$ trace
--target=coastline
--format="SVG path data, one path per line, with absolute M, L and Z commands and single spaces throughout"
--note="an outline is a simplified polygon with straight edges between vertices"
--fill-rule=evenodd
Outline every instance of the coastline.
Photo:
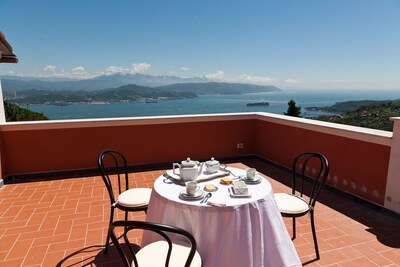
M 63 119 L 73 119 L 96 118 L 119 117 L 155 116 L 170 115 L 198 114 L 217 113 L 252 112 L 268 112 L 278 114 L 283 114 L 287 109 L 287 104 L 290 99 L 293 99 L 297 105 L 302 107 L 302 117 L 314 117 L 322 115 L 333 115 L 338 113 L 333 112 L 315 111 L 309 111 L 305 108 L 316 106 L 322 107 L 332 105 L 336 103 L 351 100 L 358 100 L 371 99 L 373 100 L 400 99 L 400 91 L 391 91 L 386 93 L 378 92 L 346 92 L 339 94 L 335 92 L 322 92 L 316 95 L 315 91 L 281 91 L 283 92 L 255 93 L 235 95 L 200 95 L 196 98 L 182 99 L 173 99 L 166 101 L 160 101 L 156 104 L 147 104 L 144 102 L 135 101 L 123 102 L 110 102 L 106 104 L 94 104 L 82 103 L 66 106 L 44 105 L 29 105 L 29 109 L 39 112 L 43 112 L 50 120 Z M 246 103 L 264 101 L 269 102 L 270 106 L 256 106 L 250 107 L 246 106 Z

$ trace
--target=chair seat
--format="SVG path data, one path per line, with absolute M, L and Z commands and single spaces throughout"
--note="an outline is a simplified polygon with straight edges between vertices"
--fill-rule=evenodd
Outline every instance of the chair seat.
M 141 249 L 136 253 L 136 257 L 139 265 L 139 267 L 164 267 L 167 254 L 168 250 L 168 243 L 165 241 L 157 241 L 147 245 Z M 173 243 L 172 247 L 172 251 L 169 266 L 178 267 L 183 267 L 187 259 L 190 249 L 185 243 Z M 201 267 L 202 263 L 201 258 L 197 250 L 190 266 L 193 267 Z M 133 261 L 131 266 L 135 266 Z
M 291 214 L 295 215 L 296 214 L 301 214 L 306 212 L 309 210 L 309 206 L 307 202 L 307 201 L 300 197 L 296 196 L 286 193 L 275 193 L 274 195 L 278 208 L 279 209 L 281 213 Z
M 151 192 L 152 190 L 148 188 L 132 188 L 120 194 L 118 198 L 117 203 L 122 206 L 129 207 L 136 207 L 148 205 L 149 203 Z

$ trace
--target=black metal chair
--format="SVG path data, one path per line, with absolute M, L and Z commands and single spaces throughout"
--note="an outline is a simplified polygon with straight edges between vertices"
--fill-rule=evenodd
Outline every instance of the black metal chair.
M 138 221 L 116 221 L 110 224 L 109 233 L 112 241 L 122 260 L 125 267 L 132 267 L 149 266 L 153 267 L 164 266 L 178 267 L 182 266 L 189 267 L 199 267 L 202 265 L 201 258 L 197 250 L 197 246 L 195 238 L 189 232 L 177 227 L 161 224 Z M 141 248 L 139 251 L 135 252 L 129 240 L 129 232 L 136 229 L 147 230 L 157 233 L 164 239 L 149 244 Z M 176 238 L 180 237 L 185 241 L 173 242 L 167 233 L 172 233 Z M 121 245 L 117 232 L 123 232 L 124 241 Z M 129 248 L 123 249 L 124 244 Z
M 274 196 L 278 207 L 283 217 L 292 217 L 293 223 L 293 235 L 292 239 L 296 239 L 296 218 L 309 214 L 310 218 L 314 244 L 317 260 L 320 259 L 316 233 L 314 219 L 314 210 L 316 202 L 322 188 L 325 184 L 329 173 L 329 169 L 328 160 L 320 153 L 307 152 L 296 157 L 293 163 L 292 170 L 293 174 L 292 186 L 292 190 L 291 194 L 283 193 L 275 193 Z M 305 188 L 304 184 L 305 180 L 311 181 L 311 187 L 308 201 L 303 198 Z M 296 187 L 296 180 L 300 178 L 301 183 L 299 188 Z M 298 194 L 296 196 L 296 189 L 298 190 Z
M 101 152 L 98 158 L 98 166 L 110 197 L 111 207 L 109 224 L 113 223 L 114 211 L 117 208 L 125 212 L 125 220 L 128 220 L 128 212 L 141 211 L 147 212 L 149 202 L 151 193 L 151 189 L 147 188 L 129 188 L 129 183 L 127 165 L 127 161 L 123 154 L 117 151 L 111 150 L 106 150 Z M 108 232 L 106 240 L 105 248 L 104 252 L 107 254 L 110 236 Z

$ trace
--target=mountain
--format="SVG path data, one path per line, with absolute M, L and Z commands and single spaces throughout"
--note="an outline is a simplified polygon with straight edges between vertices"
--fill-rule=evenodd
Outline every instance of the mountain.
M 204 83 L 190 83 L 172 84 L 155 88 L 162 90 L 166 90 L 176 92 L 181 92 L 185 91 L 188 92 L 193 92 L 197 94 L 236 94 L 249 93 L 268 92 L 272 92 L 281 91 L 280 89 L 274 86 L 265 86 L 249 84 L 235 83 L 213 82 L 208 82 Z
M 62 90 L 77 91 L 81 90 L 88 91 L 98 90 L 110 88 L 114 88 L 125 85 L 132 84 L 154 87 L 177 83 L 210 82 L 206 79 L 197 77 L 191 78 L 182 78 L 174 76 L 159 76 L 140 74 L 114 74 L 112 75 L 106 75 L 100 76 L 90 79 L 76 80 L 70 79 L 60 80 L 60 78 L 35 78 L 11 76 L 5 76 L 1 77 L 3 90 L 17 91 L 34 89 L 43 90 Z
M 151 99 L 159 99 L 165 100 L 172 99 L 193 98 L 198 96 L 195 93 L 182 91 L 183 92 L 174 92 L 167 90 L 160 90 L 156 88 L 141 86 L 132 84 L 130 85 L 125 85 L 117 88 L 92 91 L 74 91 L 68 90 L 58 91 L 54 91 L 31 89 L 18 92 L 16 99 L 12 91 L 5 91 L 4 96 L 10 103 L 23 104 L 21 105 L 36 104 L 42 104 L 65 105 L 75 103 L 113 102 L 136 101 L 141 101 Z
M 3 93 L 4 98 L 13 103 L 24 104 L 61 104 L 99 102 L 141 101 L 151 99 L 164 100 L 182 98 L 194 98 L 201 94 L 236 94 L 262 92 L 278 91 L 281 90 L 273 86 L 259 86 L 247 84 L 235 84 L 210 82 L 208 83 L 194 83 L 174 84 L 166 86 L 156 87 L 142 86 L 133 84 L 125 85 L 115 88 L 88 91 L 82 90 L 49 90 L 35 89 L 12 91 L 6 89 Z
M 94 91 L 111 88 L 115 88 L 126 85 L 131 84 L 156 88 L 160 90 L 187 91 L 192 91 L 198 94 L 211 94 L 215 93 L 224 94 L 247 93 L 258 92 L 281 91 L 274 86 L 266 86 L 237 83 L 212 82 L 205 78 L 194 77 L 192 78 L 184 78 L 173 76 L 159 76 L 140 74 L 114 74 L 100 76 L 90 79 L 77 80 L 69 79 L 59 80 L 62 78 L 43 78 L 8 76 L 1 76 L 2 86 L 4 91 L 23 91 L 32 89 L 54 91 Z

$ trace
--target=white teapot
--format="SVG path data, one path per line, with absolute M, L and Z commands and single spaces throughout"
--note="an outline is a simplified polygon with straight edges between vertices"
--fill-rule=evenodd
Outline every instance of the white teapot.
M 186 160 L 181 162 L 181 164 L 177 163 L 173 163 L 173 173 L 180 176 L 180 177 L 183 182 L 192 181 L 196 181 L 197 177 L 202 173 L 203 164 L 198 165 L 193 161 L 189 159 L 191 158 L 187 158 Z M 179 169 L 179 173 L 175 172 L 178 167 Z

